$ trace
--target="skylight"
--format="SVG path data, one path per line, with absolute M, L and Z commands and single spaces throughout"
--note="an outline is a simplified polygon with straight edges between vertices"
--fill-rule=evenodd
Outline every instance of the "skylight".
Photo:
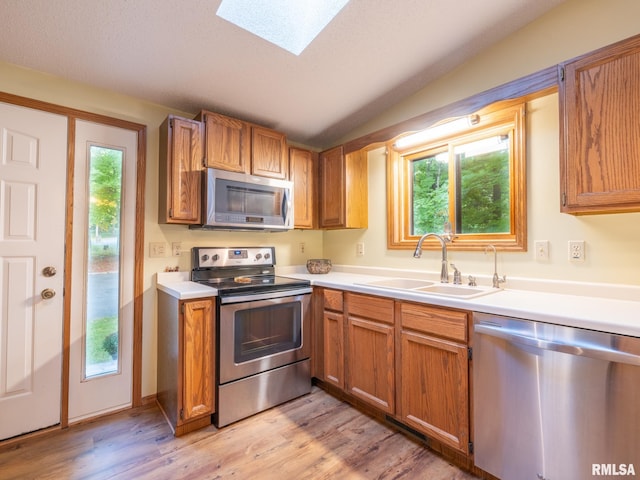
M 216 14 L 220 17 L 296 55 L 301 53 L 339 12 L 350 0 L 222 0 Z

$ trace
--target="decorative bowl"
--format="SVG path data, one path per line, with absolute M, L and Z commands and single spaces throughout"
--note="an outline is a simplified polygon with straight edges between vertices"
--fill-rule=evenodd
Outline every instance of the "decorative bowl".
M 314 274 L 326 274 L 330 272 L 332 265 L 330 259 L 308 259 L 306 265 L 307 269 L 309 273 Z

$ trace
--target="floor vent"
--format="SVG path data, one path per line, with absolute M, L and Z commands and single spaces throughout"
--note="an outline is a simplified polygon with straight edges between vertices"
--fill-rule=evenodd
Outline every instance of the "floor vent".
M 393 417 L 386 415 L 385 420 L 399 429 L 405 432 L 410 434 L 428 444 L 430 439 L 423 434 L 404 424 L 399 421 Z

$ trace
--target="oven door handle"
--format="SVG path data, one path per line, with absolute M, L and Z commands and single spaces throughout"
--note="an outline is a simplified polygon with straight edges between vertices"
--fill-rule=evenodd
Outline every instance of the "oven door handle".
M 220 303 L 225 304 L 247 302 L 261 300 L 266 300 L 287 297 L 291 297 L 305 294 L 309 294 L 313 291 L 311 287 L 302 287 L 304 288 L 275 291 L 271 291 L 263 293 L 257 293 L 233 296 L 220 296 Z

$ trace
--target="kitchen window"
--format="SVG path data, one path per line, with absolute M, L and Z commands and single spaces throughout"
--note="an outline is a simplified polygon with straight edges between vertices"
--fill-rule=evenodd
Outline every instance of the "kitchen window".
M 417 133 L 396 138 L 394 143 L 388 146 L 387 181 L 388 199 L 388 245 L 390 249 L 413 248 L 424 233 L 451 233 L 455 238 L 448 248 L 462 250 L 480 250 L 491 244 L 503 250 L 526 251 L 526 203 L 524 102 L 512 100 L 495 104 L 467 117 L 442 122 L 431 128 Z

